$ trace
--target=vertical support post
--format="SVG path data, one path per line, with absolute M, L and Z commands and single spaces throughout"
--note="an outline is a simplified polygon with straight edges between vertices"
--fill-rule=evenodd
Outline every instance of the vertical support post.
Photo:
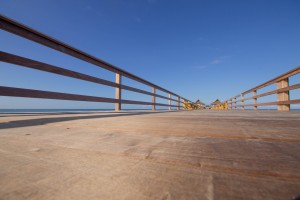
M 254 103 L 254 110 L 257 110 L 257 105 L 256 107 L 257 102 L 257 98 L 255 98 L 257 94 L 257 91 L 255 90 L 253 91 L 253 95 L 254 99 L 253 97 Z
M 290 100 L 289 91 L 285 91 L 287 92 L 281 92 L 277 94 L 277 102 L 282 101 L 288 101 Z M 289 79 L 287 78 L 282 80 L 278 82 L 277 83 L 277 89 L 279 89 L 284 88 L 289 86 Z M 290 111 L 290 104 L 286 105 L 278 105 L 277 108 L 279 111 Z
M 229 100 L 230 104 L 230 109 L 232 109 L 232 99 Z
M 178 95 L 177 99 L 178 103 L 177 101 L 177 110 L 180 110 L 180 97 Z
M 234 101 L 234 109 L 237 109 L 237 101 L 236 103 L 237 99 L 235 96 Z
M 241 99 L 242 103 L 241 101 L 242 106 L 242 110 L 245 110 L 244 103 L 244 94 L 241 94 Z
M 152 109 L 153 111 L 156 110 L 156 105 L 155 107 L 156 102 L 156 98 L 153 94 L 152 99 Z M 152 87 L 152 93 L 155 94 L 156 94 L 156 88 L 154 87 Z
M 169 94 L 168 97 L 169 97 L 168 104 L 169 104 L 169 108 L 168 108 L 170 112 L 171 110 L 171 94 Z
M 120 111 L 121 109 L 121 99 L 122 101 L 121 94 L 121 90 L 122 78 L 121 74 L 117 72 L 116 75 L 116 83 L 120 85 L 116 87 L 115 94 L 115 99 L 119 101 L 116 103 L 115 104 L 115 111 Z

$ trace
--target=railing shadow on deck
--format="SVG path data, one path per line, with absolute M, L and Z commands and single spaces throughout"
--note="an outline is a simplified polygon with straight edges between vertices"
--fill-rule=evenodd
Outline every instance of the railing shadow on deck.
M 28 119 L 14 120 L 7 122 L 0 123 L 0 131 L 1 129 L 22 128 L 22 127 L 39 126 L 44 125 L 52 123 L 68 121 L 86 119 L 94 119 L 109 118 L 114 117 L 135 116 L 144 115 L 165 113 L 178 112 L 176 111 L 157 111 L 155 112 L 125 112 L 115 113 L 117 112 L 111 113 L 106 113 L 104 112 L 100 114 L 102 115 L 93 115 L 77 116 L 57 117 L 42 118 L 32 119 Z
M 0 118 L 3 117 L 14 117 L 25 116 L 23 117 L 32 116 L 40 116 L 57 115 L 74 115 L 91 114 L 105 114 L 116 113 L 115 111 L 78 111 L 65 111 L 63 112 L 14 112 L 0 113 Z M 117 113 L 119 113 L 131 113 L 135 111 L 125 111 L 123 110 Z M 135 110 L 141 112 L 145 112 L 148 110 Z

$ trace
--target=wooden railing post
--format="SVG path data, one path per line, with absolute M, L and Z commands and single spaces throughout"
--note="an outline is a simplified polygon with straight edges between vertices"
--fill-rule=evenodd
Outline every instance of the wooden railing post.
M 277 94 L 277 102 L 282 101 L 289 101 L 290 99 L 289 95 L 289 91 L 284 91 L 286 92 L 281 92 Z M 277 89 L 279 89 L 284 88 L 289 86 L 289 79 L 287 78 L 277 82 Z M 279 111 L 289 111 L 290 109 L 290 104 L 287 105 L 278 105 L 277 108 Z
M 242 110 L 245 110 L 244 105 L 244 94 L 241 94 L 241 98 Z
M 180 97 L 178 95 L 177 99 L 178 103 L 177 101 L 177 110 L 180 110 Z
M 257 91 L 255 90 L 253 91 L 253 95 L 254 99 L 253 97 L 254 103 L 253 101 L 254 105 L 254 110 L 257 110 L 257 105 L 256 107 L 257 102 L 257 98 L 255 98 L 257 94 Z
M 237 101 L 236 103 L 237 98 L 235 96 L 234 101 L 234 109 L 237 109 Z
M 168 101 L 169 107 L 168 108 L 170 112 L 171 108 L 171 94 L 168 95 L 169 99 Z
M 155 107 L 156 102 L 156 98 L 153 94 L 152 99 L 152 109 L 153 111 L 156 110 L 156 105 Z M 152 87 L 152 93 L 155 94 L 156 92 L 156 88 L 154 87 Z
M 115 103 L 115 111 L 120 111 L 121 109 L 121 99 L 122 101 L 121 94 L 121 90 L 122 78 L 121 74 L 117 72 L 116 75 L 116 83 L 120 85 L 116 87 L 115 94 L 115 99 L 119 100 L 117 101 L 119 102 Z

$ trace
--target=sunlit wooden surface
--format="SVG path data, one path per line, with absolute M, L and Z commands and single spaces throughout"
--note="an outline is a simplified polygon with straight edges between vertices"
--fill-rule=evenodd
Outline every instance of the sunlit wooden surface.
M 290 199 L 300 194 L 300 112 L 254 111 L 218 111 L 203 111 L 189 111 L 171 112 L 167 111 L 127 112 L 113 112 L 70 114 L 0 114 L 0 199 L 205 199 Z

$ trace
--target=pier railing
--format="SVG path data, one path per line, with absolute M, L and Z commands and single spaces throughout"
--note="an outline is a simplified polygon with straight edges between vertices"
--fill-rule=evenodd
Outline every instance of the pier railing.
M 246 106 L 252 108 L 256 110 L 261 106 L 272 106 L 277 105 L 277 110 L 282 111 L 290 111 L 290 104 L 300 104 L 300 99 L 296 99 L 290 100 L 290 90 L 300 89 L 300 84 L 289 85 L 289 78 L 295 75 L 300 73 L 300 66 L 292 70 L 264 83 L 257 86 L 240 94 L 230 98 L 226 102 L 228 105 L 228 109 L 240 109 L 244 110 Z M 268 96 L 277 94 L 277 101 L 273 102 L 269 102 L 259 103 L 258 100 L 259 98 Z M 276 89 L 271 91 L 258 94 L 258 91 L 271 85 L 276 85 Z M 249 100 L 253 100 L 253 103 L 249 104 L 244 103 Z M 252 93 L 252 96 L 245 98 L 245 95 L 248 95 Z
M 110 98 L 75 94 L 61 93 L 49 91 L 36 90 L 30 89 L 0 86 L 0 96 L 24 97 L 37 98 L 67 100 L 80 101 L 99 102 L 114 103 L 116 112 L 122 109 L 122 104 L 148 105 L 152 106 L 152 110 L 156 110 L 156 106 L 165 106 L 169 108 L 170 111 L 173 106 L 178 110 L 182 108 L 181 104 L 183 100 L 189 101 L 187 99 L 135 75 L 117 67 L 100 59 L 88 54 L 62 42 L 48 36 L 20 23 L 0 15 L 0 28 L 3 30 L 27 39 L 35 42 L 63 53 L 99 67 L 103 68 L 116 74 L 116 81 L 113 82 L 96 77 L 55 66 L 23 57 L 0 51 L 0 61 L 25 67 L 46 72 L 60 75 L 86 81 L 108 86 L 111 87 L 115 87 L 115 98 Z M 130 91 L 146 95 L 152 96 L 152 102 L 128 100 L 122 99 L 122 90 Z M 143 90 L 122 84 L 122 77 L 126 77 L 130 79 L 151 87 L 152 91 Z M 157 103 L 155 98 L 167 99 L 169 104 Z M 169 95 L 167 96 L 160 95 L 155 92 L 159 90 Z M 176 105 L 172 105 L 172 102 L 176 102 Z

